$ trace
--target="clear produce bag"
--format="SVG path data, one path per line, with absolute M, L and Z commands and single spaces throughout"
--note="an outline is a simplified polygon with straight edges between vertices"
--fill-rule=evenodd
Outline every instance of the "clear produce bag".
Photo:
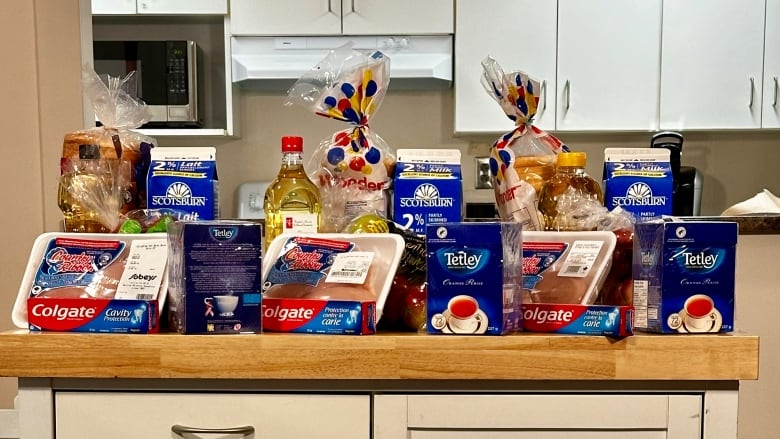
M 122 78 L 108 76 L 101 78 L 90 66 L 84 66 L 82 73 L 83 92 L 93 106 L 97 119 L 102 126 L 92 127 L 65 134 L 60 164 L 62 177 L 84 169 L 83 160 L 108 161 L 103 165 L 90 163 L 88 167 L 98 167 L 104 176 L 119 169 L 126 169 L 128 176 L 115 179 L 114 183 L 124 182 L 118 212 L 112 212 L 117 206 L 99 205 L 109 199 L 105 197 L 89 200 L 91 193 L 78 193 L 79 187 L 65 188 L 76 200 L 87 200 L 104 212 L 109 213 L 111 218 L 104 221 L 98 218 L 105 228 L 111 230 L 121 214 L 146 206 L 146 176 L 150 160 L 150 151 L 157 143 L 155 139 L 133 130 L 148 122 L 150 115 L 148 108 L 144 102 L 135 97 L 136 80 L 133 72 Z M 120 161 L 122 166 L 109 165 L 110 161 Z M 87 156 L 83 153 L 87 150 L 91 152 Z
M 394 153 L 387 143 L 369 127 L 368 122 L 381 104 L 389 84 L 389 59 L 382 52 L 376 51 L 369 55 L 352 49 L 351 42 L 332 51 L 316 66 L 297 81 L 288 92 L 287 105 L 298 104 L 319 115 L 348 123 L 350 126 L 321 141 L 306 167 L 308 176 L 320 187 L 322 211 L 321 232 L 339 232 L 351 220 L 362 213 L 375 211 L 386 216 L 395 163 Z
M 502 220 L 522 222 L 527 230 L 543 230 L 541 217 L 536 209 L 537 195 L 545 181 L 554 173 L 557 153 L 569 150 L 558 138 L 532 125 L 534 117 L 538 110 L 540 86 L 539 82 L 521 71 L 505 73 L 494 58 L 487 57 L 482 63 L 483 71 L 481 82 L 486 91 L 501 107 L 509 119 L 515 123 L 515 128 L 497 139 L 492 146 L 489 160 L 499 213 Z

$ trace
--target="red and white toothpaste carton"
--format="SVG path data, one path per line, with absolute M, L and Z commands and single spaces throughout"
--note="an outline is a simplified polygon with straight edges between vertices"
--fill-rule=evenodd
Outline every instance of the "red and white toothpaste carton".
M 633 335 L 633 306 L 580 305 L 576 304 L 544 304 L 524 303 L 522 307 L 522 320 L 523 330 L 531 332 L 539 332 L 586 335 L 600 335 L 618 337 Z

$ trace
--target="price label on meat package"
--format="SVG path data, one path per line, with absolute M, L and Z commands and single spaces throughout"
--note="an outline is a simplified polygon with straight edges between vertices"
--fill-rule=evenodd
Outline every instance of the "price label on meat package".
M 558 275 L 562 277 L 585 277 L 591 271 L 603 245 L 603 241 L 589 241 L 579 240 L 574 242 L 570 251 L 564 262 L 562 267 Z
M 135 240 L 131 243 L 128 258 L 117 288 L 115 298 L 120 299 L 153 300 L 157 299 L 163 278 L 167 261 L 167 239 L 141 239 Z
M 326 283 L 339 283 L 364 284 L 373 258 L 373 252 L 368 252 L 356 251 L 354 252 L 337 254 L 334 258 L 333 264 L 325 280 Z

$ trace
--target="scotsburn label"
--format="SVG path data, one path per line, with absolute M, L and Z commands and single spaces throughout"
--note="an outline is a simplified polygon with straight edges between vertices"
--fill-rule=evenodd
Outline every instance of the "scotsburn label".
M 462 214 L 462 196 L 460 150 L 439 150 L 399 149 L 394 182 L 393 221 L 409 229 L 420 235 L 424 234 L 426 225 L 431 224 L 441 224 L 460 221 Z

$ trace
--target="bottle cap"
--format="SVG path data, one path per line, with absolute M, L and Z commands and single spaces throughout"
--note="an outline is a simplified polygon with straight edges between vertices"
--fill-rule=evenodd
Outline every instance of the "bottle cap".
M 303 138 L 299 136 L 282 136 L 282 152 L 302 152 L 303 148 Z
M 582 152 L 569 152 L 567 153 L 559 153 L 557 159 L 557 166 L 562 167 L 584 167 L 586 163 L 586 153 Z

